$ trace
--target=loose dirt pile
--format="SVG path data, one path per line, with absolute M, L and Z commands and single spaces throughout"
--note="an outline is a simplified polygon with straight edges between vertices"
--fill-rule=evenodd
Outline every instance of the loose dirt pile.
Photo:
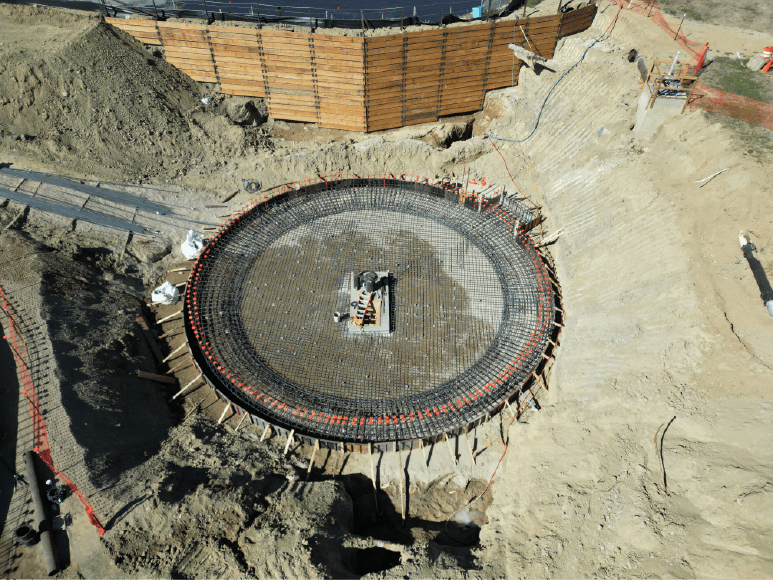
M 283 457 L 285 442 L 238 423 L 230 414 L 217 426 L 224 405 L 197 385 L 181 404 L 168 402 L 178 387 L 140 382 L 132 371 L 154 365 L 133 318 L 153 315 L 144 304 L 157 281 L 181 282 L 186 275 L 172 272 L 155 280 L 141 254 L 128 253 L 117 267 L 119 242 L 22 217 L 0 240 L 0 283 L 9 284 L 7 258 L 53 249 L 52 253 L 26 257 L 33 280 L 14 283 L 39 319 L 37 342 L 53 373 L 37 387 L 61 395 L 60 445 L 82 455 L 89 495 L 108 531 L 100 540 L 72 497 L 64 505 L 76 518 L 65 542 L 69 563 L 62 576 L 307 577 L 406 576 L 410 577 L 621 576 L 627 577 L 766 576 L 773 574 L 769 532 L 773 459 L 768 441 L 773 417 L 771 324 L 737 240 L 740 229 L 750 232 L 768 280 L 773 279 L 770 167 L 773 144 L 759 126 L 737 126 L 718 116 L 690 110 L 664 124 L 649 142 L 634 140 L 639 72 L 625 57 L 633 47 L 646 59 L 671 59 L 679 48 L 643 17 L 623 11 L 613 23 L 617 7 L 601 1 L 598 19 L 586 34 L 563 40 L 548 70 L 521 72 L 521 86 L 489 94 L 485 109 L 474 116 L 369 136 L 280 122 L 243 127 L 228 119 L 224 97 L 207 108 L 197 100 L 207 93 L 124 36 L 81 14 L 5 6 L 15 44 L 3 44 L 2 107 L 2 154 L 17 167 L 127 181 L 152 180 L 154 189 L 233 193 L 240 178 L 259 179 L 265 188 L 318 173 L 393 170 L 430 176 L 470 173 L 516 191 L 516 187 L 544 207 L 547 231 L 565 230 L 551 250 L 558 265 L 567 320 L 548 394 L 510 429 L 508 453 L 489 491 L 468 510 L 453 514 L 484 489 L 504 449 L 494 430 L 476 433 L 478 448 L 495 439 L 472 466 L 465 442 L 429 449 L 429 468 L 421 454 L 377 456 L 376 497 L 368 457 L 318 452 L 307 483 L 310 450 L 295 446 Z M 19 559 L 5 559 L 11 578 L 43 575 L 39 552 L 18 550 Z M 182 343 L 178 320 L 157 327 L 165 355 Z M 761 37 L 723 29 L 718 43 L 755 46 Z M 536 133 L 522 144 L 481 138 L 483 131 L 518 142 L 531 132 L 544 99 L 552 89 Z M 56 102 L 29 96 L 60 93 L 59 78 L 73 103 L 69 115 Z M 607 28 L 611 31 L 554 90 L 556 81 Z M 109 124 L 99 124 L 90 98 L 116 112 Z M 182 386 L 197 376 L 186 364 L 173 372 Z M 0 208 L 0 229 L 17 216 L 17 206 Z M 216 212 L 222 216 L 249 198 L 241 192 Z M 105 51 L 111 70 L 84 54 Z M 117 139 L 116 124 L 131 128 L 131 139 Z M 51 40 L 34 49 L 33 31 Z M 172 306 L 153 310 L 157 319 L 173 312 Z M 11 139 L 23 131 L 37 137 L 23 142 Z M 724 168 L 726 172 L 707 183 L 695 183 Z M 185 205 L 195 204 L 195 194 L 186 193 Z M 172 266 L 168 255 L 153 263 Z M 20 432 L 17 451 L 27 445 Z M 78 471 L 77 462 L 59 467 Z
M 66 166 L 73 174 L 137 181 L 163 175 L 168 179 L 196 170 L 199 165 L 220 163 L 228 157 L 242 155 L 261 141 L 259 129 L 237 127 L 222 115 L 205 113 L 200 99 L 210 93 L 125 34 L 106 24 L 98 14 L 63 10 L 57 19 L 50 18 L 50 9 L 8 5 L 1 6 L 0 43 L 0 142 L 5 150 L 15 150 L 41 164 Z

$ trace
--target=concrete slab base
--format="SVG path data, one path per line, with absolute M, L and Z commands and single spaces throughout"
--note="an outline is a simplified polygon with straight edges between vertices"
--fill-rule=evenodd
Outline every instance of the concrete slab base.
M 655 134 L 661 125 L 667 120 L 680 115 L 684 106 L 684 99 L 674 98 L 659 98 L 655 100 L 652 108 L 647 109 L 647 105 L 650 97 L 650 91 L 645 89 L 641 94 L 638 103 L 636 123 L 633 130 L 636 139 L 640 141 L 649 141 Z

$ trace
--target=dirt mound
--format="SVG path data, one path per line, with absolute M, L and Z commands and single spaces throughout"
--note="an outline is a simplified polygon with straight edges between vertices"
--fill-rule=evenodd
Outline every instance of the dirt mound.
M 201 87 L 161 58 L 150 53 L 137 41 L 108 25 L 97 14 L 23 6 L 1 5 L 0 10 L 0 111 L 0 144 L 3 149 L 15 149 L 24 155 L 44 163 L 60 163 L 69 171 L 83 175 L 112 176 L 137 180 L 161 174 L 172 177 L 203 161 L 203 151 L 227 155 L 239 151 L 245 146 L 244 131 L 222 115 L 206 113 Z M 218 135 L 216 144 L 210 135 Z

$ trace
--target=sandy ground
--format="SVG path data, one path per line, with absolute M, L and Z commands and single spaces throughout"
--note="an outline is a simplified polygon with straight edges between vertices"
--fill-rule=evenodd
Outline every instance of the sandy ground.
M 145 196 L 178 202 L 167 234 L 133 240 L 120 262 L 117 257 L 126 235 L 79 229 L 31 212 L 0 237 L 0 278 L 30 310 L 39 333 L 40 381 L 60 453 L 83 458 L 63 466 L 93 502 L 109 531 L 100 540 L 72 497 L 65 502 L 76 523 L 59 541 L 67 558 L 62 577 L 361 577 L 621 576 L 626 577 L 767 577 L 773 574 L 770 530 L 773 459 L 770 445 L 773 324 L 738 243 L 738 230 L 749 231 L 769 281 L 773 276 L 770 165 L 773 142 L 761 129 L 691 109 L 669 121 L 645 142 L 633 136 L 639 94 L 638 71 L 625 57 L 633 47 L 646 59 L 671 59 L 679 47 L 642 16 L 630 14 L 602 1 L 593 29 L 562 41 L 547 71 L 521 71 L 519 87 L 489 93 L 484 111 L 472 116 L 372 135 L 347 133 L 280 121 L 245 127 L 232 123 L 221 98 L 208 108 L 198 101 L 212 89 L 195 84 L 125 36 L 80 13 L 1 6 L 0 150 L 4 164 L 132 185 Z M 224 407 L 199 386 L 180 404 L 166 402 L 176 390 L 138 380 L 133 370 L 154 366 L 134 318 L 170 315 L 174 308 L 147 309 L 149 291 L 161 280 L 184 281 L 184 273 L 165 273 L 181 262 L 178 245 L 188 220 L 213 222 L 247 200 L 244 191 L 213 209 L 245 179 L 258 179 L 266 188 L 320 172 L 397 170 L 430 176 L 461 174 L 464 168 L 512 190 L 517 187 L 545 207 L 547 231 L 565 230 L 552 247 L 568 319 L 547 394 L 509 430 L 509 447 L 493 484 L 484 497 L 454 517 L 454 512 L 482 492 L 505 448 L 495 434 L 501 418 L 472 434 L 469 445 L 477 449 L 496 439 L 472 464 L 465 438 L 427 453 L 378 456 L 375 501 L 368 457 L 321 452 L 305 482 L 310 450 L 298 446 L 283 458 L 284 441 L 238 425 L 237 417 L 215 425 Z M 6 537 L 26 517 L 24 488 L 7 499 L 0 566 L 14 579 L 44 575 L 40 551 L 12 547 Z M 720 50 L 752 54 L 771 43 L 765 34 L 704 23 L 694 33 Z M 24 452 L 25 408 L 4 382 L 4 413 L 2 455 Z M 522 143 L 495 141 L 508 167 L 483 133 L 519 140 L 532 131 L 540 106 L 556 81 L 611 24 L 611 35 L 588 51 L 582 63 L 553 90 L 534 135 Z M 173 320 L 159 327 L 165 354 L 183 341 Z M 471 138 L 445 140 L 450 130 L 472 122 Z M 0 206 L 0 229 L 17 216 L 17 205 Z M 174 371 L 181 385 L 196 377 L 191 366 Z M 706 184 L 695 183 L 726 167 L 727 171 Z M 0 350 L 0 365 L 9 366 L 9 353 Z M 1 482 L 4 501 L 9 489 L 7 474 Z

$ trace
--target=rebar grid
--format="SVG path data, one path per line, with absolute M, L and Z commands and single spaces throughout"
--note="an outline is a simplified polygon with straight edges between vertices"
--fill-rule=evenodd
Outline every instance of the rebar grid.
M 429 439 L 477 422 L 521 387 L 541 362 L 554 316 L 552 292 L 544 265 L 530 240 L 518 231 L 513 214 L 523 223 L 531 215 L 523 208 L 482 207 L 470 199 L 460 205 L 458 193 L 434 186 L 398 180 L 361 179 L 319 183 L 288 192 L 251 208 L 218 234 L 194 267 L 185 305 L 189 340 L 194 356 L 211 383 L 238 405 L 268 422 L 320 439 L 360 443 Z M 389 270 L 392 298 L 392 332 L 388 336 L 352 334 L 332 317 L 334 310 L 347 311 L 350 271 Z

